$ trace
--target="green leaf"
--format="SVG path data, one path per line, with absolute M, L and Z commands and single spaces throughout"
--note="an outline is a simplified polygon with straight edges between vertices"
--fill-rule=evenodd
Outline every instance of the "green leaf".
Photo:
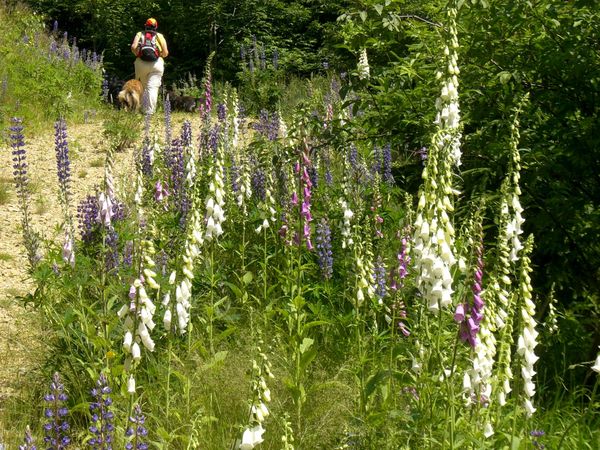
M 498 74 L 498 77 L 501 84 L 507 84 L 510 80 L 512 76 L 513 75 L 509 72 L 507 71 L 503 71 Z
M 300 359 L 300 367 L 302 371 L 305 371 L 316 356 L 318 351 L 316 347 L 314 347 L 309 350 L 303 353 Z
M 359 12 L 359 15 L 362 21 L 365 22 L 367 18 L 367 11 L 363 11 L 365 10 Z
M 304 338 L 302 342 L 299 347 L 300 353 L 304 353 L 311 347 L 314 342 L 314 340 L 310 338 Z
M 252 282 L 253 278 L 253 273 L 249 271 L 247 271 L 242 278 L 243 283 L 246 285 L 250 284 Z
M 388 370 L 381 370 L 370 377 L 365 386 L 364 391 L 365 397 L 369 397 L 374 392 L 378 385 L 384 381 L 389 377 L 390 373 Z
M 376 4 L 375 6 L 374 4 L 374 9 L 376 10 L 379 15 L 381 15 L 383 11 L 384 6 L 380 4 Z

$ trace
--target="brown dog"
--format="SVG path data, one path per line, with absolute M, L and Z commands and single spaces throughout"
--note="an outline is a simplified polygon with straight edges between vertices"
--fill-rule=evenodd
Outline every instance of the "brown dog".
M 118 99 L 121 104 L 127 109 L 131 111 L 139 111 L 141 103 L 143 93 L 143 89 L 142 84 L 139 80 L 131 79 L 126 82 L 121 90 L 118 95 Z

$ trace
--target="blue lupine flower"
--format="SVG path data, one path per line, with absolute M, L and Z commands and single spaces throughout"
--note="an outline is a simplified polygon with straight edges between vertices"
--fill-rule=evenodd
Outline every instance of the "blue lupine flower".
M 375 284 L 375 292 L 377 296 L 381 299 L 387 294 L 386 275 L 386 270 L 385 265 L 380 255 L 375 264 L 373 277 Z
M 68 397 L 64 392 L 64 386 L 61 381 L 59 374 L 55 373 L 52 381 L 50 385 L 50 393 L 43 398 L 48 403 L 43 413 L 48 420 L 43 427 L 45 431 L 44 442 L 48 445 L 47 450 L 61 450 L 66 448 L 70 444 L 70 439 L 67 434 L 69 427 L 66 417 L 68 414 L 68 410 L 64 405 Z
M 19 450 L 37 450 L 37 448 L 34 443 L 33 437 L 32 437 L 30 428 L 27 425 L 24 438 L 24 444 L 19 446 Z
M 84 243 L 91 243 L 98 228 L 99 206 L 97 196 L 89 195 L 81 201 L 77 209 L 77 214 L 79 225 L 79 229 L 81 234 L 81 238 Z
M 326 279 L 330 279 L 333 272 L 333 258 L 331 242 L 331 231 L 327 220 L 324 218 L 317 224 L 316 231 L 316 244 L 318 260 L 322 275 Z
M 382 177 L 385 183 L 389 185 L 393 185 L 395 181 L 392 172 L 392 164 L 391 147 L 389 143 L 383 148 L 382 163 Z
M 92 417 L 92 424 L 88 429 L 94 436 L 88 441 L 88 445 L 95 450 L 111 450 L 112 448 L 114 427 L 113 422 L 114 415 L 110 408 L 112 404 L 112 400 L 110 396 L 111 389 L 108 385 L 105 375 L 101 374 L 96 384 L 96 387 L 90 391 L 94 399 L 89 406 Z
M 67 139 L 67 132 L 65 120 L 61 118 L 54 124 L 55 132 L 55 147 L 57 167 L 57 172 L 60 196 L 61 203 L 63 204 L 63 208 L 68 208 L 70 201 L 70 185 L 71 177 L 69 151 Z M 67 209 L 64 214 L 68 214 Z
M 129 419 L 130 425 L 124 435 L 129 439 L 125 446 L 125 450 L 146 450 L 149 448 L 147 443 L 144 441 L 148 433 L 144 425 L 145 421 L 145 417 L 142 413 L 141 407 L 137 403 L 134 407 L 133 415 Z

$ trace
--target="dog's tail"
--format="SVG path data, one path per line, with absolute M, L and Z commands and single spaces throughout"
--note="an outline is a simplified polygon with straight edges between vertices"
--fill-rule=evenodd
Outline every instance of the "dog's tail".
M 140 101 L 139 94 L 135 91 L 130 91 L 127 93 L 128 97 L 128 103 L 133 111 L 138 111 L 140 105 Z
M 136 111 L 139 109 L 140 104 L 140 100 L 139 96 L 137 92 L 123 89 L 119 92 L 118 97 L 119 101 L 123 104 L 125 104 L 128 109 Z

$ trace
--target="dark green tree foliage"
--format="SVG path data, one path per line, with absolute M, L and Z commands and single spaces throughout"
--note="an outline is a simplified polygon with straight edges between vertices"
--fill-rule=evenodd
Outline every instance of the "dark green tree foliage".
M 254 35 L 265 47 L 266 58 L 272 59 L 274 48 L 278 49 L 282 66 L 290 73 L 305 75 L 318 68 L 325 57 L 332 54 L 326 49 L 328 32 L 334 27 L 336 18 L 348 2 L 344 1 L 306 0 L 287 2 L 275 0 L 227 0 L 207 2 L 191 2 L 183 0 L 138 1 L 78 0 L 42 0 L 29 3 L 49 18 L 49 27 L 57 19 L 61 30 L 67 30 L 80 39 L 80 46 L 86 46 L 103 52 L 107 68 L 124 76 L 133 73 L 133 59 L 129 47 L 135 32 L 139 31 L 148 17 L 155 17 L 159 22 L 159 29 L 167 38 L 171 55 L 168 61 L 168 69 L 165 75 L 168 82 L 182 79 L 188 73 L 201 74 L 205 60 L 212 51 L 216 52 L 214 72 L 216 79 L 233 80 L 240 69 L 240 45 L 250 44 Z

